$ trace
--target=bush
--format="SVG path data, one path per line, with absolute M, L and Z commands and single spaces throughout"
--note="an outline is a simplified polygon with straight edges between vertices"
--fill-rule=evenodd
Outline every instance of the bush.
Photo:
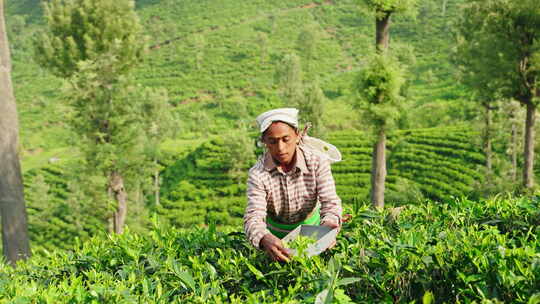
M 312 258 L 298 258 L 287 264 L 271 263 L 262 251 L 256 250 L 246 242 L 242 232 L 236 229 L 232 232 L 216 231 L 213 225 L 204 229 L 179 230 L 160 227 L 154 219 L 154 229 L 147 235 L 141 236 L 128 231 L 124 235 L 96 238 L 79 245 L 75 251 L 59 251 L 46 256 L 36 256 L 14 268 L 0 264 L 0 302 L 35 302 L 182 303 L 313 303 L 314 299 L 329 292 L 335 295 L 334 303 L 421 302 L 424 297 L 433 297 L 436 302 L 536 303 L 540 281 L 539 201 L 525 198 L 498 198 L 481 202 L 464 200 L 444 204 L 428 202 L 423 205 L 406 206 L 398 217 L 390 211 L 379 212 L 370 210 L 368 205 L 360 205 L 355 208 L 352 221 L 345 223 L 334 249 Z M 222 217 L 218 212 L 211 216 Z

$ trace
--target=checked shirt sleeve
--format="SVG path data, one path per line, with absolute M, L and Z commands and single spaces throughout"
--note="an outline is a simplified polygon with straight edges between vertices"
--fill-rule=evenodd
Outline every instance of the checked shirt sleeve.
M 256 248 L 260 248 L 260 241 L 266 234 L 270 233 L 266 225 L 267 205 L 266 196 L 266 192 L 259 177 L 250 169 L 247 185 L 247 206 L 244 215 L 244 231 L 249 242 Z
M 341 226 L 342 209 L 341 200 L 337 194 L 334 179 L 331 172 L 330 163 L 327 161 L 321 160 L 316 171 L 316 184 L 319 201 L 321 205 L 321 224 L 328 223 L 335 223 Z

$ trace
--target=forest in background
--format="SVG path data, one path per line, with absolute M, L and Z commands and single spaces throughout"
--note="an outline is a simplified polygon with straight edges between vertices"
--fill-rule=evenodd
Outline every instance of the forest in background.
M 130 229 L 145 231 L 150 213 L 157 211 L 179 226 L 206 225 L 213 221 L 238 224 L 244 204 L 244 174 L 254 161 L 253 153 L 256 131 L 253 118 L 264 110 L 287 105 L 286 89 L 279 81 L 279 67 L 290 53 L 299 55 L 301 83 L 307 88 L 315 82 L 323 92 L 322 110 L 318 127 L 324 127 L 323 139 L 335 139 L 335 145 L 342 149 L 345 161 L 335 167 L 338 190 L 345 204 L 368 200 L 371 144 L 370 127 L 355 108 L 354 81 L 374 50 L 374 17 L 355 2 L 356 1 L 291 1 L 234 3 L 160 1 L 136 1 L 136 7 L 149 47 L 148 54 L 134 72 L 136 83 L 145 87 L 166 89 L 171 119 L 169 138 L 159 144 L 159 164 L 148 172 L 136 172 L 128 180 L 130 215 L 127 220 Z M 415 17 L 396 16 L 392 23 L 390 48 L 407 66 L 406 81 L 402 89 L 405 100 L 394 134 L 389 134 L 389 156 L 388 201 L 397 204 L 420 202 L 426 198 L 438 200 L 463 196 L 477 198 L 506 191 L 514 191 L 519 183 L 519 172 L 512 165 L 513 150 L 519 168 L 522 163 L 522 135 L 517 142 L 511 142 L 511 128 L 522 133 L 524 112 L 517 105 L 516 119 L 508 119 L 506 106 L 495 112 L 491 128 L 494 154 L 494 177 L 485 182 L 483 167 L 484 108 L 474 100 L 477 95 L 460 81 L 464 73 L 456 57 L 457 24 L 462 1 L 422 1 Z M 73 235 L 88 236 L 100 230 L 109 207 L 97 187 L 99 177 L 84 170 L 81 152 L 75 149 L 77 138 L 66 124 L 66 118 L 71 114 L 62 92 L 65 85 L 35 62 L 33 40 L 44 23 L 41 6 L 35 1 L 7 1 L 7 21 L 14 63 L 13 79 L 21 124 L 22 161 L 33 239 L 49 240 L 50 222 L 58 222 L 53 235 L 64 235 L 55 244 L 68 244 Z M 155 170 L 160 172 L 160 202 L 156 199 Z M 450 164 L 439 170 L 434 169 L 442 161 Z

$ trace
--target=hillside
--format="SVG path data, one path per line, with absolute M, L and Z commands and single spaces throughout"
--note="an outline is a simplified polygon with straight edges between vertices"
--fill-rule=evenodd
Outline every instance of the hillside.
M 226 137 L 240 129 L 255 138 L 254 117 L 266 109 L 287 105 L 275 80 L 276 68 L 287 53 L 295 52 L 300 54 L 306 83 L 318 79 L 325 94 L 323 121 L 329 132 L 326 138 L 342 150 L 345 160 L 333 167 L 338 193 L 347 207 L 368 199 L 371 141 L 367 127 L 354 107 L 353 81 L 373 51 L 374 17 L 360 8 L 355 0 L 317 1 L 298 0 L 290 1 L 207 1 L 142 0 L 135 3 L 148 40 L 148 56 L 136 70 L 137 81 L 144 86 L 166 88 L 175 119 L 175 138 L 162 143 L 161 204 L 154 203 L 153 190 L 149 185 L 129 185 L 130 213 L 127 226 L 140 233 L 150 228 L 149 215 L 156 212 L 175 227 L 207 226 L 212 223 L 225 226 L 240 226 L 245 200 L 245 183 L 241 176 L 231 177 L 227 161 Z M 458 83 L 459 73 L 452 60 L 454 44 L 453 30 L 463 0 L 435 1 L 421 1 L 416 18 L 395 17 L 392 26 L 392 49 L 409 67 L 402 114 L 397 130 L 389 135 L 387 201 L 392 204 L 422 203 L 426 200 L 444 202 L 465 196 L 477 199 L 482 195 L 477 186 L 485 180 L 480 142 L 479 112 L 466 89 Z M 62 94 L 63 83 L 46 72 L 33 61 L 32 39 L 43 23 L 38 0 L 9 0 L 7 4 L 7 18 L 14 63 L 13 79 L 21 123 L 22 158 L 32 239 L 37 246 L 50 249 L 71 247 L 78 238 L 84 240 L 105 230 L 108 225 L 106 215 L 113 208 L 101 190 L 104 183 L 94 176 L 86 177 L 79 151 L 73 148 L 77 140 L 65 122 L 69 110 Z M 317 37 L 312 57 L 304 54 L 299 37 L 304 30 L 313 31 Z M 499 144 L 494 149 L 500 159 L 507 159 L 507 146 Z M 92 196 L 83 193 L 83 186 L 95 184 Z
M 64 94 L 65 81 L 54 77 L 34 62 L 32 41 L 44 24 L 41 0 L 6 0 L 8 30 L 13 57 L 13 80 L 21 124 L 21 152 L 32 257 L 12 267 L 0 260 L 0 303 L 424 303 L 540 303 L 540 192 L 516 198 L 521 155 L 511 164 L 511 152 L 523 150 L 519 139 L 512 141 L 511 132 L 523 139 L 522 125 L 511 123 L 503 108 L 493 111 L 493 173 L 488 175 L 483 143 L 485 117 L 470 91 L 460 83 L 461 72 L 455 61 L 455 26 L 465 0 L 419 0 L 417 16 L 392 16 L 391 51 L 408 67 L 397 127 L 387 131 L 385 208 L 375 211 L 369 202 L 373 134 L 355 106 L 354 82 L 374 51 L 374 16 L 359 6 L 359 0 L 134 0 L 148 43 L 147 55 L 135 70 L 135 81 L 143 87 L 166 88 L 174 121 L 173 137 L 151 147 L 151 170 L 142 161 L 131 165 L 137 169 L 123 176 L 128 199 L 128 214 L 123 235 L 114 234 L 111 216 L 117 209 L 106 175 L 87 164 L 77 147 L 77 139 L 66 122 L 72 113 Z M 247 172 L 262 152 L 254 119 L 261 111 L 289 105 L 275 77 L 284 58 L 292 52 L 300 56 L 305 85 L 319 83 L 324 94 L 323 123 L 327 130 L 323 138 L 339 148 L 344 160 L 331 166 L 338 194 L 343 201 L 344 219 L 335 247 L 314 258 L 296 257 L 289 263 L 270 262 L 265 253 L 249 245 L 242 230 Z M 305 33 L 315 36 L 313 50 L 306 51 Z M 131 157 L 124 149 L 110 163 Z M 519 120 L 524 111 L 516 109 L 513 120 Z
M 362 128 L 362 124 L 351 110 L 351 81 L 373 49 L 374 18 L 359 9 L 355 1 L 246 1 L 239 5 L 237 1 L 164 1 L 137 1 L 137 9 L 151 45 L 147 60 L 137 69 L 137 77 L 142 85 L 167 88 L 178 122 L 179 136 L 192 137 L 207 133 L 217 133 L 222 129 L 234 126 L 234 121 L 243 120 L 250 123 L 255 115 L 263 110 L 284 104 L 273 80 L 276 66 L 284 55 L 291 52 L 299 52 L 298 36 L 304 29 L 313 29 L 317 35 L 316 48 L 312 59 L 303 58 L 307 79 L 319 78 L 328 100 L 324 118 L 329 127 L 336 130 L 351 127 Z M 455 19 L 459 1 L 449 1 L 444 15 L 434 0 L 423 3 L 416 20 L 397 18 L 392 29 L 393 44 L 402 57 L 410 61 L 409 101 L 407 115 L 411 117 L 406 128 L 429 127 L 468 119 L 463 89 L 455 85 L 455 70 L 450 60 L 452 45 L 452 25 Z M 32 60 L 31 37 L 42 22 L 37 0 L 7 1 L 8 25 L 13 36 L 14 80 L 22 126 L 22 140 L 29 163 L 38 154 L 49 153 L 68 158 L 72 153 L 59 148 L 70 146 L 70 135 L 61 119 L 66 112 L 61 97 L 61 82 L 40 69 Z M 437 118 L 423 111 L 432 111 L 433 107 L 438 107 Z M 205 131 L 199 128 L 201 120 L 207 125 Z M 410 52 L 416 54 L 416 59 L 411 59 Z
M 440 128 L 405 130 L 390 135 L 386 200 L 393 205 L 420 204 L 427 200 L 445 202 L 464 197 L 478 198 L 476 187 L 485 178 L 479 169 L 483 164 L 485 158 L 470 139 L 478 136 L 468 128 L 457 127 L 452 129 Z M 246 199 L 245 173 L 249 168 L 243 168 L 244 174 L 237 178 L 230 176 L 229 151 L 223 140 L 217 138 L 204 141 L 182 157 L 174 155 L 162 172 L 161 201 L 159 206 L 148 206 L 159 214 L 163 221 L 175 227 L 199 227 L 214 224 L 221 226 L 241 227 Z M 77 188 L 67 182 L 73 177 L 69 174 L 70 166 L 54 165 L 28 171 L 25 177 L 29 207 L 31 233 L 35 242 L 62 247 L 72 244 L 71 236 L 76 235 L 83 239 L 99 231 L 100 220 L 98 216 L 92 221 L 77 218 L 80 212 L 70 203 L 72 195 L 77 197 Z M 339 195 L 345 207 L 350 207 L 369 200 L 371 160 L 371 144 L 364 133 L 343 131 L 332 134 L 330 138 L 343 154 L 343 161 L 333 165 L 332 169 Z M 56 223 L 52 226 L 40 222 L 49 213 Z M 89 201 L 84 213 L 95 212 L 96 206 Z M 135 200 L 131 208 L 140 208 Z M 86 227 L 83 231 L 76 227 Z

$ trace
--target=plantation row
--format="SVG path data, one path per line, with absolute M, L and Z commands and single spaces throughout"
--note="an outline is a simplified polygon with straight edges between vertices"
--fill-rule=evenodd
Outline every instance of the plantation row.
M 185 231 L 162 227 L 156 217 L 151 232 L 143 236 L 129 232 L 104 238 L 97 238 L 79 245 L 75 251 L 58 251 L 46 256 L 36 256 L 14 269 L 6 265 L 0 265 L 0 302 L 69 303 L 93 302 L 103 303 L 314 303 L 317 297 L 333 295 L 333 303 L 407 303 L 412 301 L 428 303 L 470 302 L 495 303 L 538 303 L 540 278 L 539 200 L 500 198 L 482 202 L 462 200 L 406 206 L 398 217 L 393 209 L 380 212 L 370 210 L 369 206 L 357 204 L 352 210 L 353 220 L 344 224 L 335 249 L 310 259 L 298 258 L 287 264 L 269 263 L 264 253 L 251 247 L 237 227 L 228 233 L 215 231 L 215 227 Z
M 483 164 L 484 157 L 472 142 L 476 135 L 466 128 L 439 128 L 401 131 L 389 136 L 389 142 L 387 188 L 389 197 L 402 203 L 407 203 L 413 189 L 408 187 L 416 187 L 424 196 L 433 200 L 445 200 L 454 197 L 470 196 L 473 192 L 475 183 L 483 178 L 477 169 Z M 334 164 L 332 168 L 336 182 L 338 193 L 346 204 L 357 200 L 367 200 L 370 186 L 371 158 L 372 146 L 361 133 L 352 135 L 345 133 L 330 136 L 330 142 L 337 146 L 342 153 L 344 161 Z
M 475 184 L 483 178 L 477 171 L 478 166 L 482 166 L 482 154 L 470 143 L 475 135 L 470 130 L 457 128 L 448 130 L 436 129 L 406 131 L 393 135 L 389 140 L 390 149 L 388 163 L 387 192 L 387 201 L 401 204 L 421 201 L 424 198 L 442 201 L 457 197 L 472 196 Z M 246 201 L 245 194 L 245 179 L 248 167 L 244 168 L 243 174 L 235 182 L 227 172 L 230 166 L 227 162 L 227 149 L 218 141 L 214 140 L 204 144 L 186 157 L 167 167 L 163 174 L 164 183 L 162 189 L 163 203 L 158 209 L 162 216 L 169 219 L 175 226 L 190 227 L 195 224 L 215 222 L 222 225 L 236 225 L 240 223 Z M 341 132 L 330 136 L 329 141 L 337 146 L 343 154 L 344 161 L 334 164 L 332 168 L 338 193 L 345 205 L 369 200 L 371 160 L 371 145 L 363 133 L 351 133 Z M 452 147 L 452 155 L 445 151 L 446 147 Z
M 64 249 L 71 248 L 78 239 L 85 240 L 106 230 L 105 219 L 103 219 L 109 206 L 94 203 L 82 194 L 75 185 L 77 181 L 73 179 L 73 173 L 69 174 L 66 167 L 70 165 L 65 163 L 61 165 L 51 164 L 39 169 L 30 170 L 24 174 L 25 197 L 27 204 L 27 209 L 30 237 L 35 249 L 43 248 L 50 250 L 59 248 Z
M 261 1 L 257 0 L 240 3 L 232 0 L 214 1 L 137 0 L 136 7 L 150 44 L 155 46 L 136 72 L 137 81 L 145 86 L 166 88 L 180 129 L 184 132 L 192 132 L 198 135 L 215 134 L 246 117 L 245 113 L 254 116 L 261 108 L 284 106 L 274 79 L 276 69 L 284 55 L 293 52 L 301 55 L 304 74 L 307 81 L 318 78 L 328 100 L 337 101 L 330 106 L 349 104 L 351 83 L 356 72 L 363 64 L 372 47 L 373 17 L 358 9 L 358 3 L 352 0 L 338 1 Z M 63 84 L 37 65 L 33 59 L 33 36 L 43 23 L 41 7 L 37 0 L 7 1 L 8 29 L 14 28 L 11 41 L 14 61 L 13 77 L 21 119 L 22 142 L 25 149 L 42 149 L 48 152 L 56 148 L 69 146 L 73 138 L 62 120 L 56 119 L 68 112 L 59 89 Z M 448 76 L 453 67 L 443 60 L 445 50 L 452 46 L 446 42 L 449 31 L 440 30 L 449 25 L 446 19 L 456 15 L 460 0 L 448 3 L 444 17 L 438 7 L 426 3 L 418 17 L 419 22 L 396 19 L 393 39 L 414 44 L 418 60 L 414 66 L 416 77 L 432 68 L 436 76 Z M 306 29 L 315 32 L 316 42 L 312 55 L 306 55 L 299 40 L 300 33 Z M 433 86 L 439 87 L 439 82 L 423 81 L 410 83 L 428 91 Z M 332 128 L 341 129 L 351 124 L 339 121 Z M 342 117 L 347 108 L 341 106 L 334 110 Z M 396 52 L 402 54 L 401 46 L 396 45 Z M 17 26 L 16 19 L 22 23 Z
M 203 143 L 178 157 L 171 153 L 163 162 L 160 204 L 143 207 L 159 214 L 164 222 L 176 227 L 206 226 L 212 223 L 222 226 L 240 226 L 246 202 L 245 194 L 246 188 L 245 180 L 249 167 L 241 168 L 237 175 L 231 175 L 231 152 L 223 140 L 214 139 Z M 386 182 L 386 202 L 400 204 L 419 202 L 426 198 L 438 201 L 445 201 L 454 197 L 473 196 L 476 183 L 483 178 L 477 169 L 483 156 L 468 142 L 476 135 L 465 129 L 442 130 L 438 129 L 422 129 L 396 133 L 389 138 L 388 171 Z M 58 165 L 52 164 L 40 169 L 34 169 L 24 174 L 29 212 L 30 231 L 33 242 L 49 248 L 67 248 L 73 244 L 75 237 L 85 239 L 105 229 L 109 206 L 101 206 L 81 195 L 80 190 L 75 188 L 77 181 L 67 182 L 74 177 L 69 172 L 76 171 L 63 161 Z M 364 134 L 357 132 L 352 133 L 342 132 L 333 134 L 328 141 L 340 148 L 344 161 L 334 164 L 332 168 L 336 183 L 337 191 L 346 207 L 369 200 L 371 160 L 371 146 Z M 137 210 L 136 202 L 138 194 L 130 191 L 130 210 Z M 443 148 L 453 146 L 451 155 Z M 154 202 L 148 191 L 148 202 Z M 255 163 L 253 158 L 248 165 Z

